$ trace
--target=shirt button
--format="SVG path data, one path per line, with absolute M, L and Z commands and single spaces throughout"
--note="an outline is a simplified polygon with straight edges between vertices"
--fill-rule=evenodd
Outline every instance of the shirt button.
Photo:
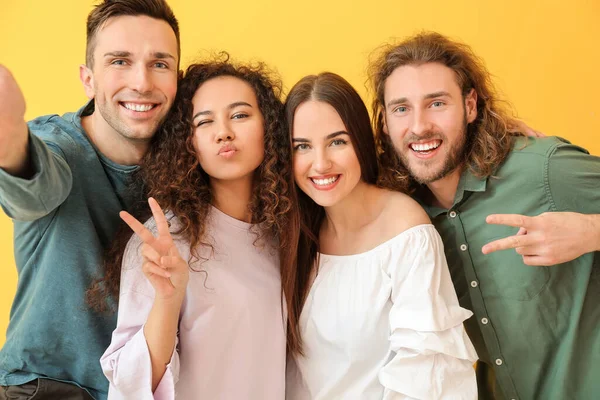
M 488 324 L 489 320 L 488 319 L 484 317 L 484 318 L 481 319 L 481 323 L 485 325 Z
M 501 359 L 496 359 L 495 361 L 496 365 L 500 366 L 501 364 L 502 366 L 503 362 Z
M 471 281 L 471 287 L 475 288 L 476 287 L 478 286 L 478 282 L 476 281 Z
M 450 218 L 455 218 L 457 215 L 458 214 L 454 211 L 451 211 L 449 214 Z
M 460 246 L 460 250 L 462 251 L 466 251 L 467 249 L 467 245 L 465 244 L 461 244 Z

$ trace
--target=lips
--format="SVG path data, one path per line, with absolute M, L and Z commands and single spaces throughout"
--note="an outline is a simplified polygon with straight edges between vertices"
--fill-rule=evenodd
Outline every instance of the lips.
M 138 112 L 147 112 L 151 110 L 157 106 L 157 104 L 155 103 L 146 103 L 124 102 L 120 102 L 121 105 L 125 108 L 131 111 Z
M 235 154 L 238 150 L 237 149 L 234 145 L 230 144 L 226 144 L 221 147 L 218 152 L 218 155 L 223 156 L 221 157 L 229 158 L 235 155 Z
M 413 143 L 409 144 L 409 146 L 412 150 L 416 152 L 425 153 L 430 152 L 436 149 L 442 144 L 442 140 L 436 139 L 425 142 Z
M 315 176 L 309 178 L 310 182 L 312 183 L 313 187 L 319 190 L 330 190 L 334 188 L 338 183 L 340 179 L 341 175 L 337 174 L 338 175 Z

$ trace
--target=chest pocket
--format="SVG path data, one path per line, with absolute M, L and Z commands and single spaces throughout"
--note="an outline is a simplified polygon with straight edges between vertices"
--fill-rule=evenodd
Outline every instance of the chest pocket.
M 479 261 L 476 266 L 475 271 L 479 280 L 483 294 L 485 298 L 503 298 L 526 301 L 536 298 L 544 289 L 547 285 L 550 278 L 549 266 L 529 266 L 524 264 L 522 257 L 513 249 L 499 251 L 486 255 L 478 255 Z M 481 247 L 485 244 L 497 239 L 500 239 L 507 236 L 500 236 L 484 242 L 474 242 L 471 251 L 481 251 Z

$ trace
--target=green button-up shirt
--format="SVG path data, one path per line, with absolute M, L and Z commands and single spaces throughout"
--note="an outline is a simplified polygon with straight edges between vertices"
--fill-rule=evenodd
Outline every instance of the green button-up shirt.
M 453 280 L 461 305 L 475 313 L 466 323 L 466 328 L 479 354 L 478 373 L 480 399 L 541 399 L 545 400 L 600 399 L 600 252 L 590 253 L 562 265 L 540 267 L 526 266 L 514 249 L 484 255 L 481 250 L 483 245 L 494 240 L 516 234 L 519 228 L 485 223 L 486 216 L 495 213 L 512 213 L 532 216 L 551 211 L 571 211 L 592 214 L 600 214 L 600 158 L 589 155 L 587 151 L 559 138 L 530 139 L 516 137 L 512 152 L 491 178 L 479 179 L 466 170 L 463 174 L 452 206 L 449 210 L 428 206 L 421 201 L 442 237 Z

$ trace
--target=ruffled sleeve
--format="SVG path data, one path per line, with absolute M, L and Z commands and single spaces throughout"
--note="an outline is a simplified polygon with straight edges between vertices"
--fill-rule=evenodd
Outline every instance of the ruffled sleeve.
M 154 393 L 151 386 L 152 372 L 150 355 L 144 334 L 144 326 L 151 310 L 155 294 L 154 289 L 143 273 L 142 269 L 141 240 L 134 235 L 130 240 L 125 251 L 122 267 L 117 326 L 113 333 L 111 343 L 100 360 L 103 372 L 110 382 L 108 400 L 135 399 L 144 400 L 148 399 L 165 400 L 175 399 L 175 386 L 179 376 L 178 338 L 170 361 L 162 378 Z M 183 258 L 189 252 L 189 248 L 176 240 L 176 244 Z M 152 231 L 156 230 L 152 219 L 145 224 Z M 171 217 L 167 212 L 166 217 Z
M 403 233 L 405 239 L 391 249 L 387 262 L 389 275 L 392 281 L 392 307 L 390 313 L 390 342 L 395 355 L 379 372 L 379 380 L 385 388 L 384 399 L 477 399 L 477 387 L 473 365 L 478 357 L 463 327 L 463 321 L 469 318 L 473 313 L 460 307 L 449 272 L 440 236 L 432 225 L 420 225 Z

